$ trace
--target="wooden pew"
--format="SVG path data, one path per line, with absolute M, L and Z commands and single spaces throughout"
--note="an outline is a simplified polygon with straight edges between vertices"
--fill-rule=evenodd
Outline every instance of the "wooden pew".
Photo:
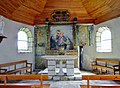
M 0 74 L 15 74 L 19 72 L 20 74 L 25 71 L 27 72 L 25 73 L 30 73 L 31 75 L 32 71 L 32 63 L 28 63 L 27 60 L 22 60 L 20 61 L 12 62 L 1 64 L 0 65 Z M 8 70 L 8 68 L 9 68 L 9 69 Z M 28 72 L 28 70 L 29 70 L 29 71 Z
M 46 74 L 41 74 L 37 75 L 33 74 L 28 74 L 30 75 L 0 75 L 2 81 L 3 79 L 4 81 L 4 85 L 8 85 L 9 84 L 8 81 L 12 81 L 23 80 L 40 80 L 40 84 L 39 87 L 42 88 L 43 84 L 44 79 L 45 80 L 48 80 L 48 75 Z M 11 85 L 14 85 L 14 83 L 11 83 Z M 21 84 L 20 82 L 19 84 Z M 23 83 L 22 82 L 22 84 L 23 84 Z
M 5 86 L 6 82 L 6 75 L 0 75 L 0 82 L 2 82 L 3 80 Z
M 30 85 L 0 85 L 0 88 L 36 88 L 34 86 Z
M 95 85 L 97 86 L 91 85 L 90 88 L 120 88 L 120 86 L 101 86 L 99 85 L 100 86 Z M 85 85 L 80 85 L 80 88 L 87 88 L 87 86 Z
M 92 88 L 120 88 L 120 86 L 92 86 Z
M 90 80 L 120 80 L 120 75 L 82 75 L 82 80 L 87 80 L 87 88 L 90 88 L 90 82 L 89 82 Z M 92 88 L 102 88 L 102 87 L 100 87 L 98 86 L 98 87 L 95 87 L 95 85 Z M 105 86 L 103 86 L 103 88 L 105 88 Z M 113 87 L 110 87 L 110 88 L 113 88 Z M 118 88 L 117 86 L 116 88 Z M 120 88 L 120 86 L 119 87 Z M 96 86 L 97 86 L 97 85 Z M 109 88 L 109 87 L 108 87 Z M 115 88 L 115 87 L 114 87 Z
M 115 76 L 115 72 L 118 71 L 119 71 L 119 75 L 120 73 L 120 68 L 119 70 L 120 66 L 120 61 L 116 59 L 111 59 L 107 58 L 109 59 L 105 58 L 95 58 L 97 59 L 93 62 L 92 62 L 91 66 L 92 64 L 92 73 L 95 69 L 99 69 L 100 70 L 100 74 L 102 74 L 102 70 L 105 70 L 106 72 L 109 71 L 113 73 Z M 102 64 L 101 65 L 101 63 L 102 63 Z

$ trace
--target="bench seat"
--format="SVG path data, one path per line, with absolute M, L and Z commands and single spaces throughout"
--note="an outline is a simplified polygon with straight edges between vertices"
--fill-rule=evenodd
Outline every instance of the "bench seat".
M 32 73 L 32 63 L 27 63 L 27 60 L 17 61 L 16 62 L 4 63 L 4 64 L 0 64 L 0 74 L 16 74 L 16 73 L 20 73 L 21 75 L 22 73 L 30 73 L 31 74 Z M 10 69 L 10 67 L 12 67 L 12 69 Z M 9 68 L 9 69 L 8 68 Z
M 98 70 L 99 69 L 100 70 L 100 74 L 102 74 L 102 71 L 105 70 L 107 71 L 105 72 L 109 71 L 113 73 L 115 76 L 115 72 L 118 71 L 119 71 L 119 75 L 120 73 L 119 67 L 120 65 L 120 61 L 118 60 L 116 60 L 112 59 L 114 60 L 110 59 L 105 59 L 101 58 L 103 59 L 97 58 L 96 57 L 96 61 L 95 61 L 91 64 L 92 68 L 92 73 L 94 70 Z

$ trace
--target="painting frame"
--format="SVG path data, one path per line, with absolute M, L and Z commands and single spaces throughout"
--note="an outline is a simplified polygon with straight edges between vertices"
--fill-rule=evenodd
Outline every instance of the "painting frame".
M 46 48 L 47 50 L 58 50 L 58 49 L 54 48 L 53 49 L 51 48 L 51 35 L 52 34 L 51 31 L 53 31 L 53 30 L 58 31 L 59 30 L 60 33 L 62 31 L 64 33 L 65 36 L 69 37 L 70 40 L 72 41 L 72 45 L 71 45 L 72 47 L 69 48 L 69 49 L 67 48 L 68 50 L 74 50 L 74 47 L 76 43 L 75 43 L 76 41 L 75 41 L 75 25 L 73 24 L 73 22 L 53 22 L 48 24 L 48 34 L 47 35 L 48 35 L 48 43 L 47 44 L 49 44 L 47 45 L 47 48 Z M 71 33 L 68 33 L 67 35 L 65 31 L 70 30 L 72 31 Z M 70 34 L 71 35 L 71 37 L 68 34 Z M 54 29 L 55 27 L 56 29 Z M 64 27 L 66 27 L 64 28 Z M 64 30 L 66 30 L 64 31 Z M 62 29 L 61 28 L 62 28 Z M 70 28 L 70 29 L 69 29 Z

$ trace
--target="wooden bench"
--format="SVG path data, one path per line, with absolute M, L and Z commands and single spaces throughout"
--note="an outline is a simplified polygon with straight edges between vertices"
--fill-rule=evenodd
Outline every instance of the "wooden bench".
M 102 74 L 103 70 L 107 71 L 105 72 L 107 73 L 109 71 L 113 73 L 115 76 L 115 72 L 117 72 L 118 71 L 120 75 L 120 68 L 119 70 L 120 66 L 120 61 L 115 59 L 108 59 L 100 58 L 96 58 L 96 61 L 92 62 L 91 66 L 92 64 L 92 72 L 94 72 L 94 71 L 99 69 L 100 74 Z
M 40 80 L 40 83 L 39 88 L 42 88 L 43 84 L 44 79 L 45 80 L 48 80 L 48 75 L 46 74 L 41 74 L 37 75 L 33 74 L 28 74 L 30 75 L 0 75 L 0 80 L 5 82 L 3 82 L 3 85 L 10 85 L 8 84 L 13 85 L 17 85 L 13 83 L 15 82 L 11 83 L 8 82 L 10 81 L 15 81 L 19 80 L 17 81 L 24 80 Z M 19 83 L 18 85 L 22 84 L 23 86 L 23 83 Z M 27 83 L 27 85 L 28 85 L 28 84 Z M 1 88 L 1 87 L 0 86 L 0 88 Z M 33 86 L 33 88 L 34 88 L 34 87 Z
M 90 85 L 90 80 L 120 80 L 120 75 L 82 75 L 82 80 L 87 80 L 87 88 L 116 88 L 120 88 L 120 86 L 110 85 L 108 86 L 110 87 L 106 86 L 108 87 L 97 85 Z M 93 87 L 91 87 L 91 86 L 92 86 Z M 99 87 L 99 86 L 100 86 L 101 87 Z M 114 87 L 114 86 L 115 86 L 116 87 Z
M 30 85 L 0 85 L 0 88 L 36 88 L 34 86 Z
M 26 73 L 30 73 L 31 75 L 32 71 L 32 63 L 28 63 L 27 60 L 23 60 L 21 61 L 12 62 L 8 63 L 0 64 L 0 74 L 12 74 L 21 73 L 19 74 Z

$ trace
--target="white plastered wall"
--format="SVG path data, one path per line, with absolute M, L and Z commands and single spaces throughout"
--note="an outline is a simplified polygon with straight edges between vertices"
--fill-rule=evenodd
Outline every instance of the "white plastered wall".
M 115 58 L 120 59 L 120 18 L 115 18 L 115 19 L 104 22 L 100 24 L 94 26 L 94 30 L 92 35 L 92 39 L 93 45 L 91 46 L 84 46 L 84 50 L 83 59 L 84 57 L 83 61 L 84 69 L 89 70 L 91 69 L 91 62 L 95 60 L 95 58 L 99 57 L 102 58 L 113 58 L 114 59 Z M 95 39 L 96 30 L 100 27 L 102 27 L 105 26 L 109 28 L 110 28 L 112 37 L 112 52 L 110 53 L 100 53 L 96 52 Z
M 33 69 L 34 67 L 35 60 L 34 57 L 34 46 L 33 48 L 33 52 L 31 53 L 21 53 L 21 54 L 17 52 L 17 34 L 19 29 L 23 27 L 26 27 L 30 29 L 30 31 L 31 29 L 34 37 L 34 26 L 27 25 L 17 22 L 13 21 L 3 17 L 4 23 L 5 21 L 5 26 L 3 30 L 4 35 L 8 37 L 4 39 L 3 40 L 0 44 L 0 64 L 3 63 L 12 62 L 12 61 L 27 60 L 29 62 L 33 63 Z

